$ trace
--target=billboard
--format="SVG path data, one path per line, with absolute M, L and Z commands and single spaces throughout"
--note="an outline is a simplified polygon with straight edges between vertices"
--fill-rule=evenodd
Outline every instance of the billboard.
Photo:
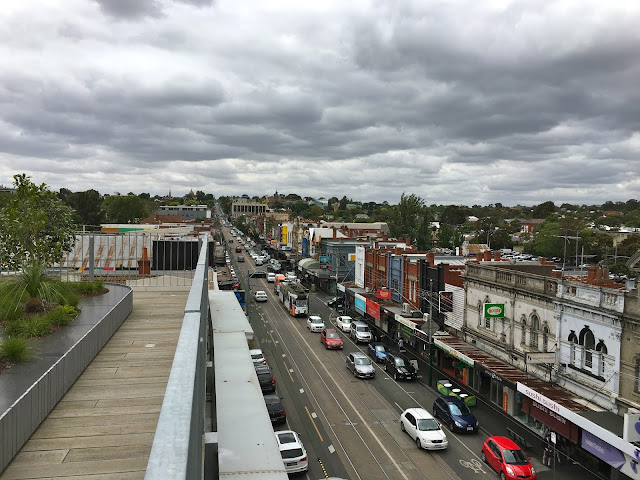
M 330 256 L 326 255 L 320 255 L 319 258 L 320 269 L 325 269 L 330 268 L 331 258 Z
M 484 318 L 504 318 L 505 315 L 504 312 L 505 311 L 504 304 L 492 303 L 484 303 Z
M 283 244 L 287 244 L 287 235 L 288 229 L 286 225 L 283 225 L 281 228 L 281 241 Z

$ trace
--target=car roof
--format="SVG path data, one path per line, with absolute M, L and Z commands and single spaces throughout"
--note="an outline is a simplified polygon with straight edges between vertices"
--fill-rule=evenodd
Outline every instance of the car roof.
M 281 450 L 284 449 L 294 448 L 302 446 L 297 434 L 291 430 L 281 430 L 276 432 L 275 431 L 275 435 Z
M 486 440 L 493 440 L 500 448 L 512 450 L 520 450 L 520 448 L 514 441 L 507 437 L 501 436 L 492 436 Z
M 459 398 L 454 396 L 440 396 L 439 398 L 445 402 L 451 404 L 455 404 L 460 405 L 465 403 Z
M 307 318 L 310 320 L 318 320 L 322 321 L 322 318 L 318 315 L 311 315 Z
M 255 292 L 257 293 L 255 294 L 265 294 L 266 296 L 266 292 L 261 290 L 259 290 Z
M 261 349 L 251 349 L 250 351 L 250 355 L 256 354 L 260 353 L 261 354 L 263 353 Z
M 255 365 L 254 365 L 256 373 L 258 374 L 261 373 L 270 373 L 270 368 L 268 365 L 262 364 L 257 364 Z
M 263 396 L 266 404 L 270 404 L 281 403 L 281 401 L 280 397 L 276 394 L 268 394 Z
M 417 419 L 433 419 L 434 417 L 426 410 L 422 408 L 412 408 L 405 410 L 404 414 L 405 413 L 410 413 Z

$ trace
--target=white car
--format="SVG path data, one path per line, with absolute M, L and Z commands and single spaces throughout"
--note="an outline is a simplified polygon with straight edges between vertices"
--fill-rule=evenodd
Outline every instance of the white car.
M 275 281 L 276 275 L 274 272 L 268 272 L 267 275 L 267 282 L 272 283 L 276 282 Z
M 266 302 L 268 299 L 266 292 L 259 290 L 255 292 L 254 297 L 255 301 L 258 302 Z
M 275 431 L 275 435 L 284 464 L 285 469 L 288 474 L 308 471 L 308 460 L 307 453 L 297 433 L 290 430 Z
M 250 351 L 250 355 L 255 366 L 256 365 L 262 365 L 266 364 L 266 358 L 265 358 L 261 349 L 251 349 Z
M 336 323 L 338 327 L 339 328 L 344 332 L 349 332 L 350 330 L 351 324 L 353 320 L 352 317 L 348 316 L 338 316 L 337 319 Z
M 446 436 L 440 425 L 431 414 L 424 409 L 420 408 L 411 408 L 406 410 L 401 414 L 400 421 L 401 430 L 409 434 L 419 448 L 423 448 L 429 450 L 442 450 L 448 448 L 448 441 Z
M 312 332 L 321 332 L 325 327 L 324 323 L 321 317 L 317 315 L 310 315 L 307 320 L 307 328 Z

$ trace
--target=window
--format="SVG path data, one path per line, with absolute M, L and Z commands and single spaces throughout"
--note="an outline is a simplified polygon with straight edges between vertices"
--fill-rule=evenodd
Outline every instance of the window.
M 543 346 L 543 351 L 546 352 L 548 351 L 548 336 L 550 332 L 548 325 L 547 326 L 546 321 L 543 327 L 543 343 L 542 348 Z
M 538 332 L 540 328 L 540 322 L 539 318 L 537 314 L 533 313 L 530 318 L 531 327 L 530 330 L 530 347 L 538 349 Z
M 569 336 L 568 335 L 568 340 L 570 343 L 570 364 L 573 365 L 575 364 L 576 350 L 575 345 L 578 344 L 578 338 L 574 330 L 571 330 Z
M 640 393 L 640 355 L 639 355 L 634 358 L 635 369 L 634 376 L 634 392 L 639 393 Z
M 607 354 L 608 352 L 607 348 L 603 340 L 604 339 L 599 339 L 599 343 L 596 346 L 596 351 L 600 352 L 604 354 Z
M 580 332 L 579 343 L 584 346 L 584 366 L 588 368 L 592 368 L 593 362 L 592 352 L 595 348 L 595 338 L 593 333 L 588 326 L 584 326 L 586 327 Z
M 526 316 L 523 314 L 521 317 L 521 343 L 522 345 L 526 345 L 526 329 L 527 323 Z
M 477 312 L 478 318 L 477 316 L 478 323 L 478 327 L 481 327 L 482 325 L 482 316 L 483 312 L 482 303 L 479 301 L 478 300 L 477 307 Z

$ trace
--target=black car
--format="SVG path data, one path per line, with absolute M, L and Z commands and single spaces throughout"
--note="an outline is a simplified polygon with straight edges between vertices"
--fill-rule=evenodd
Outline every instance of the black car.
M 281 398 L 276 394 L 270 394 L 268 395 L 264 395 L 264 398 L 269 415 L 272 423 L 284 423 L 286 420 L 286 413 L 281 401 Z
M 410 364 L 408 359 L 405 356 L 393 353 L 388 353 L 385 359 L 384 367 L 386 372 L 392 375 L 395 380 L 403 379 L 406 380 L 415 380 L 417 376 L 417 373 L 414 367 Z
M 269 367 L 265 365 L 256 365 L 256 372 L 261 389 L 263 393 L 269 393 L 275 391 L 275 380 L 273 376 Z
M 260 270 L 256 270 L 249 275 L 250 278 L 266 278 L 267 274 L 265 271 Z
M 333 297 L 333 298 L 328 301 L 327 301 L 326 305 L 332 308 L 336 308 L 343 307 L 344 303 L 344 299 L 340 297 Z
M 433 408 L 433 417 L 441 419 L 444 424 L 447 424 L 451 431 L 471 432 L 476 433 L 478 430 L 479 424 L 476 418 L 471 412 L 467 405 L 457 397 L 453 396 L 441 396 L 434 401 Z

